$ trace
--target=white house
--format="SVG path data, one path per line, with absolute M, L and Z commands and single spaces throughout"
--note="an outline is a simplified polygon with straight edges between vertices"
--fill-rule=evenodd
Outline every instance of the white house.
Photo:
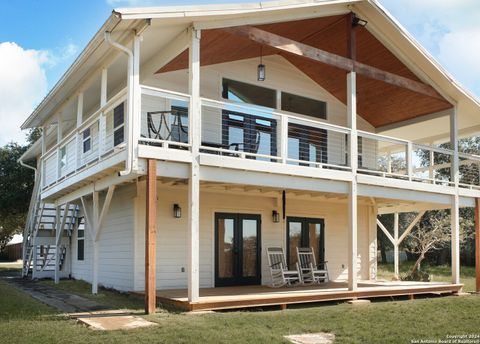
M 69 276 L 91 282 L 93 294 L 99 285 L 124 291 L 146 293 L 150 312 L 155 302 L 155 289 L 160 298 L 190 309 L 208 309 L 380 296 L 459 292 L 459 207 L 474 207 L 479 194 L 479 156 L 459 152 L 458 139 L 480 134 L 480 103 L 464 89 L 374 0 L 334 0 L 298 1 L 288 0 L 250 4 L 116 9 L 50 93 L 24 122 L 22 128 L 43 128 L 43 136 L 21 158 L 23 165 L 36 157 L 36 182 L 24 239 L 24 276 L 61 278 Z M 407 229 L 407 233 L 428 209 L 452 209 L 452 283 L 444 284 L 379 283 L 376 279 L 376 248 L 377 214 L 418 211 L 418 216 Z M 267 247 L 284 247 L 289 266 L 295 267 L 297 246 L 312 246 L 319 261 L 328 261 L 328 270 L 335 287 L 314 286 L 304 289 L 268 289 L 271 279 L 266 253 Z M 396 249 L 405 236 L 396 230 L 389 235 Z M 450 150 L 439 146 L 450 141 Z

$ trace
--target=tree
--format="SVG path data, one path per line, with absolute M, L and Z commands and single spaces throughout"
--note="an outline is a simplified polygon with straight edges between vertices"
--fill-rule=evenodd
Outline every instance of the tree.
M 12 142 L 0 148 L 0 249 L 1 251 L 14 234 L 21 232 L 24 227 L 29 205 L 34 182 L 34 175 L 33 171 L 22 166 L 17 162 L 20 157 L 37 138 L 39 134 L 39 130 L 31 130 L 27 135 L 28 145 L 21 145 Z

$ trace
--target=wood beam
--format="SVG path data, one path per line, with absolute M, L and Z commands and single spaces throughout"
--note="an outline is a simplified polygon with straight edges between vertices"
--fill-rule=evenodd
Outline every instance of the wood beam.
M 108 189 L 105 200 L 102 207 L 97 224 L 97 230 L 95 236 L 95 240 L 98 241 L 101 229 L 102 229 L 103 223 L 110 206 L 114 191 L 116 187 L 115 185 L 111 185 Z
M 156 219 L 157 199 L 156 161 L 155 159 L 154 159 L 148 159 L 147 164 L 146 197 L 146 205 L 145 250 L 145 313 L 150 314 L 155 313 L 156 307 L 156 231 L 157 223 Z
M 476 278 L 476 292 L 479 293 L 480 291 L 480 199 L 476 197 L 475 204 L 475 256 Z
M 417 214 L 417 215 L 412 221 L 407 228 L 402 234 L 398 240 L 399 245 L 411 231 L 420 220 L 422 218 L 425 213 L 425 211 L 422 211 Z
M 430 86 L 423 83 L 382 70 L 375 67 L 364 64 L 342 56 L 338 55 L 310 46 L 258 28 L 250 26 L 239 26 L 237 27 L 224 28 L 223 30 L 229 33 L 288 53 L 333 66 L 350 72 L 354 71 L 361 75 L 399 87 L 435 98 L 445 100 L 437 91 Z
M 377 219 L 377 224 L 387 237 L 394 246 L 395 244 L 395 240 L 378 218 Z

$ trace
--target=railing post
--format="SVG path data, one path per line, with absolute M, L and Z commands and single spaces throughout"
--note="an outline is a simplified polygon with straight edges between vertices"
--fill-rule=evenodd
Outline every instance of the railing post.
M 286 115 L 282 115 L 281 118 L 280 140 L 281 147 L 280 148 L 280 154 L 282 163 L 285 164 L 287 163 L 288 155 L 288 118 Z
M 99 131 L 98 136 L 99 140 L 98 149 L 98 153 L 99 159 L 106 150 L 105 143 L 106 145 L 106 115 L 103 110 L 100 114 L 98 124 Z M 103 108 L 107 103 L 107 90 L 108 72 L 107 68 L 103 68 L 101 76 L 101 87 L 100 104 L 100 108 Z
M 407 142 L 407 149 L 406 153 L 407 163 L 407 175 L 409 180 L 411 181 L 413 176 L 413 151 L 412 142 Z
M 78 131 L 78 129 L 81 125 L 83 121 L 83 92 L 79 93 L 77 103 L 77 113 L 76 128 L 77 132 L 75 136 L 76 143 L 75 144 L 75 169 L 76 171 L 79 167 L 79 163 L 81 154 L 80 155 L 79 150 L 83 148 L 81 148 L 81 143 L 80 134 Z

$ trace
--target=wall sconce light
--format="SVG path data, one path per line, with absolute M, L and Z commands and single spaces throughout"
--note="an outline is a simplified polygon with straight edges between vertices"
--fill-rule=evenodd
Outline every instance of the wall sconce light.
M 257 68 L 257 77 L 258 81 L 264 81 L 266 77 L 266 68 L 264 64 L 262 63 L 263 47 L 261 47 L 260 62 L 260 63 Z
M 275 210 L 273 210 L 272 213 L 272 220 L 275 224 L 276 223 L 280 222 L 280 214 Z
M 173 214 L 175 218 L 181 218 L 181 208 L 178 204 L 174 204 L 173 207 Z

